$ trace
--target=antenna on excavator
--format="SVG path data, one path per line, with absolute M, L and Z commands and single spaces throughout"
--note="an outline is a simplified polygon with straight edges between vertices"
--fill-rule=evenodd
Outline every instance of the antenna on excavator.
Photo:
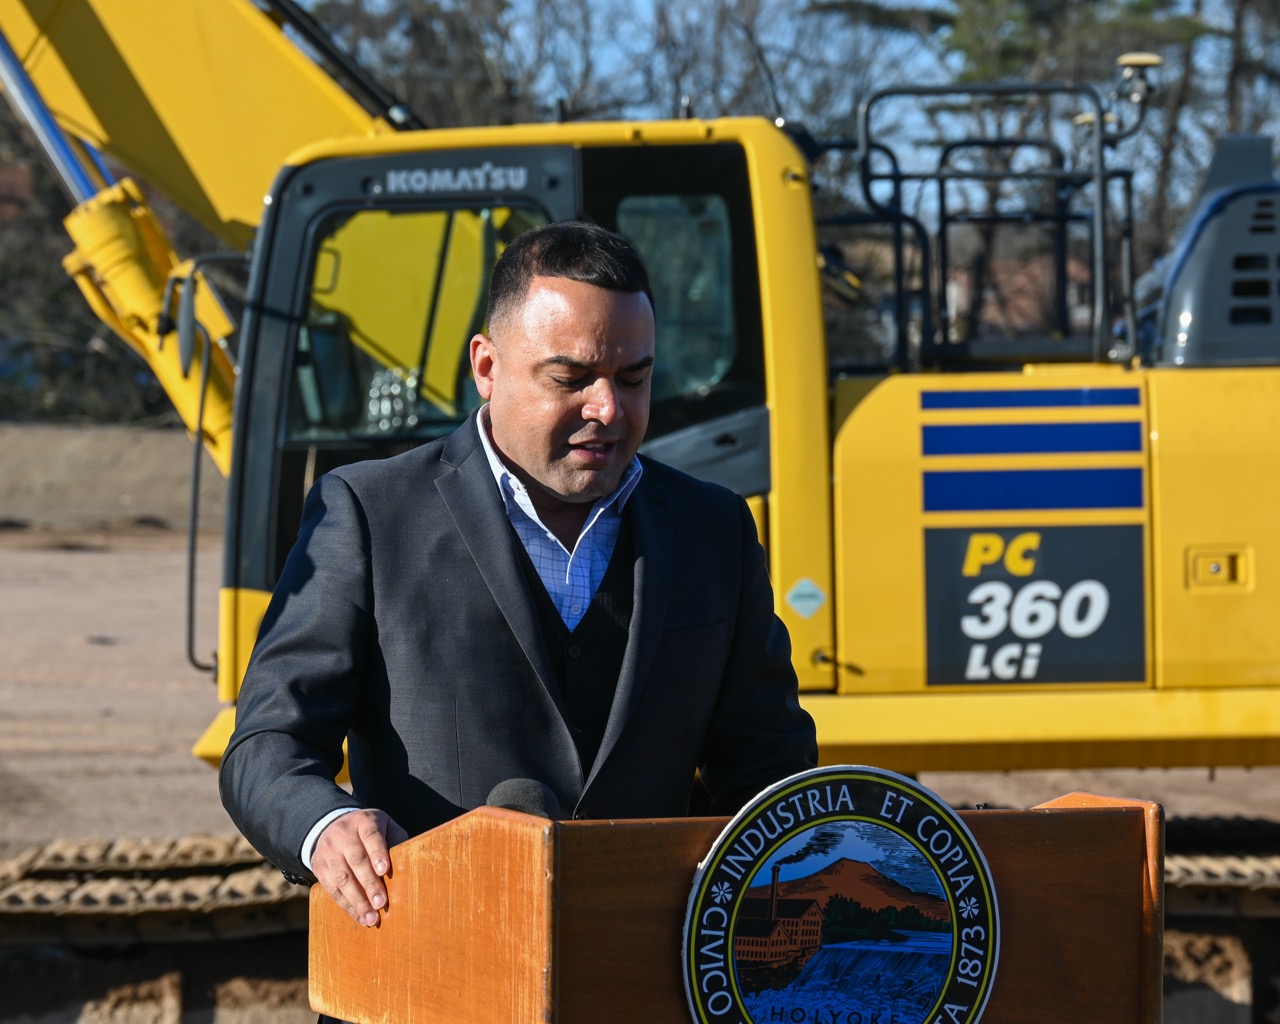
M 1112 103 L 1121 99 L 1137 108 L 1137 115 L 1128 126 L 1121 128 L 1121 116 L 1113 110 L 1105 114 L 1099 126 L 1095 112 L 1087 111 L 1074 117 L 1074 125 L 1084 129 L 1101 128 L 1103 144 L 1113 146 L 1136 133 L 1144 120 L 1150 100 L 1157 90 L 1151 72 L 1163 65 L 1163 60 L 1158 54 L 1140 51 L 1122 53 L 1115 62 L 1121 72 L 1119 81 L 1109 97 Z
M 744 34 L 752 50 L 753 56 L 763 75 L 774 107 L 775 119 L 779 122 L 784 120 L 784 114 L 776 82 L 759 40 L 751 26 L 738 16 L 734 15 L 730 19 Z
M 1125 97 L 1130 102 L 1140 106 L 1145 105 L 1156 90 L 1155 86 L 1149 78 L 1149 72 L 1163 65 L 1163 60 L 1158 54 L 1140 51 L 1123 53 L 1116 59 L 1116 64 L 1121 70 L 1121 83 L 1117 90 L 1126 90 Z

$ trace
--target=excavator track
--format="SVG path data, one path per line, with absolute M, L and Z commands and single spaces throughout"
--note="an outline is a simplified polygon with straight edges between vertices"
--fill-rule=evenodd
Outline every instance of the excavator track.
M 192 836 L 175 840 L 60 840 L 0 858 L 0 944 L 52 943 L 86 947 L 225 939 L 305 930 L 307 923 L 307 889 L 288 882 L 239 836 Z M 1251 819 L 1173 819 L 1168 822 L 1165 873 L 1167 918 L 1280 918 L 1280 822 Z
M 0 944 L 52 943 L 79 946 L 110 946 L 235 938 L 302 930 L 307 924 L 307 889 L 289 883 L 240 837 L 196 835 L 174 840 L 60 840 L 0 857 Z
M 1280 918 L 1280 821 L 1235 817 L 1231 818 L 1173 818 L 1167 821 L 1165 871 L 1166 916 L 1174 917 L 1217 917 Z

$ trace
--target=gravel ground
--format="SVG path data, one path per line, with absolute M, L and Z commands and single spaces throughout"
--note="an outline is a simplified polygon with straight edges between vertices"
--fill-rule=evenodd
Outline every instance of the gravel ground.
M 227 833 L 235 830 L 218 801 L 214 771 L 190 755 L 191 746 L 218 709 L 212 678 L 191 668 L 185 657 L 186 539 L 171 530 L 127 533 L 24 531 L 9 530 L 0 535 L 0 718 L 0 843 L 11 847 L 54 839 L 122 836 L 167 838 L 196 833 Z M 206 661 L 215 644 L 215 607 L 221 545 L 215 536 L 203 538 L 198 560 L 197 651 Z

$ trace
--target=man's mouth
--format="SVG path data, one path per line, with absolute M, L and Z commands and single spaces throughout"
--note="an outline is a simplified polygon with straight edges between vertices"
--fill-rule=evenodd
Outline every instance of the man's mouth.
M 569 447 L 587 449 L 605 449 L 610 448 L 618 443 L 617 439 L 597 438 L 590 438 L 581 440 L 569 440 Z
M 578 459 L 589 464 L 607 462 L 611 457 L 617 445 L 617 441 L 597 440 L 570 442 L 569 446 L 571 451 L 576 453 Z

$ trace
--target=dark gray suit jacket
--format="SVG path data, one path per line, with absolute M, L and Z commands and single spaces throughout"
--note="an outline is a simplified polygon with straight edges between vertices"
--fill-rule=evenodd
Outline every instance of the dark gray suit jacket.
M 687 814 L 696 768 L 711 798 L 710 814 L 730 814 L 767 784 L 814 765 L 816 746 L 812 720 L 799 706 L 786 631 L 773 612 L 771 589 L 750 513 L 739 496 L 649 460 L 627 507 L 634 530 L 634 611 L 614 704 L 595 764 L 580 763 L 502 502 L 472 418 L 454 434 L 392 459 L 348 465 L 321 478 L 308 496 L 299 537 L 278 582 L 239 696 L 236 728 L 224 757 L 220 777 L 224 805 L 253 846 L 283 870 L 304 876 L 300 845 L 319 818 L 353 800 L 334 783 L 346 736 L 355 802 L 383 809 L 413 836 L 483 803 L 495 785 L 510 778 L 544 782 L 578 818 L 672 817 Z

